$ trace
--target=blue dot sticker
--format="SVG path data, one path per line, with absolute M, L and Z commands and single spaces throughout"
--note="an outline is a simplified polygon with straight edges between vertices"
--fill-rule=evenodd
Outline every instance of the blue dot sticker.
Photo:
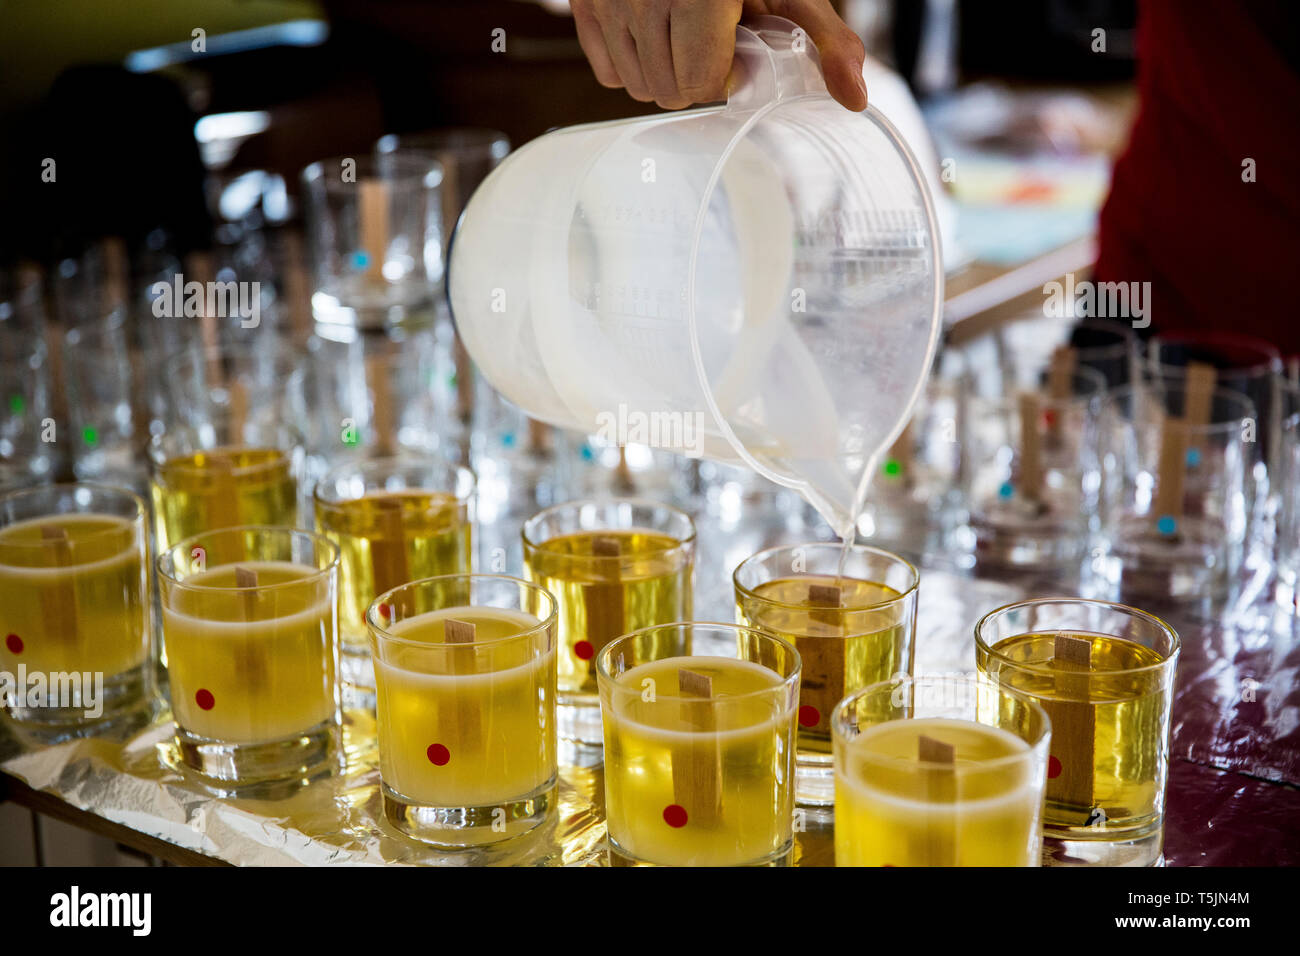
M 363 250 L 357 250 L 352 255 L 352 260 L 354 268 L 359 269 L 364 269 L 368 267 L 369 263 L 369 255 Z
M 1177 521 L 1172 515 L 1161 515 L 1157 521 L 1156 526 L 1158 531 L 1164 535 L 1173 535 L 1177 530 Z
M 592 449 L 588 444 L 584 443 L 581 448 L 581 457 L 586 461 L 592 461 L 594 458 L 594 453 Z
M 1002 498 L 1007 499 L 1011 498 L 1014 494 L 1014 486 L 1009 482 L 1005 482 L 999 488 L 998 493 Z
M 515 433 L 511 432 L 506 432 L 502 434 L 501 439 L 503 446 L 509 448 L 514 446 L 516 441 Z
M 1198 466 L 1201 460 L 1201 454 L 1199 449 L 1195 448 L 1187 449 L 1186 456 L 1186 462 L 1189 467 L 1194 467 Z

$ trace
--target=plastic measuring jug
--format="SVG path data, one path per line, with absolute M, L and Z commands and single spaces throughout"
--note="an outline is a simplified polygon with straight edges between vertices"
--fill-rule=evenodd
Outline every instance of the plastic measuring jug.
M 448 289 L 452 312 L 465 345 L 487 381 L 533 417 L 555 425 L 726 460 L 740 459 L 771 480 L 802 492 L 842 536 L 851 533 L 878 460 L 902 430 L 929 370 L 940 327 L 943 274 L 934 209 L 915 160 L 887 120 L 874 110 L 849 113 L 827 94 L 816 50 L 804 32 L 782 18 L 762 17 L 737 29 L 736 68 L 741 80 L 726 105 L 549 131 L 508 156 L 477 189 L 461 217 L 450 250 Z

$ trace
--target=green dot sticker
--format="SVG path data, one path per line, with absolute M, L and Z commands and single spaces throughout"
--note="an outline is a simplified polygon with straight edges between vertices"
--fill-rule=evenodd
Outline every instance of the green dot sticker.
M 82 433 L 83 441 L 88 445 L 93 446 L 97 444 L 98 438 L 97 429 L 93 426 L 85 426 Z
M 892 477 L 901 474 L 902 470 L 902 466 L 900 462 L 895 459 L 891 458 L 884 462 L 883 468 L 884 474 Z
M 26 405 L 24 396 L 20 394 L 14 394 L 9 397 L 8 405 L 11 413 L 16 414 L 21 414 L 25 409 Z

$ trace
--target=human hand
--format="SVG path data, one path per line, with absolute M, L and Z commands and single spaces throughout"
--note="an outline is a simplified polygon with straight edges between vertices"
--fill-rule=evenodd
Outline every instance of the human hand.
M 861 41 L 836 14 L 829 0 L 570 0 L 579 41 L 598 81 L 607 88 L 624 88 L 636 101 L 655 102 L 664 109 L 679 109 L 697 103 L 725 100 L 735 47 L 735 29 L 742 16 L 773 15 L 787 18 L 803 29 L 817 47 L 829 94 L 848 109 L 859 112 L 867 106 L 867 91 L 861 74 L 865 52 Z

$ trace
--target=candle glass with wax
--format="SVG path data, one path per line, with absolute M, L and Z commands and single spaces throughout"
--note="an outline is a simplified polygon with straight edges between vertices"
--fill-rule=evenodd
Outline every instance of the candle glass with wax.
M 774 548 L 759 552 L 741 563 L 733 574 L 737 622 L 780 637 L 797 646 L 803 666 L 798 717 L 797 796 L 801 806 L 829 806 L 834 800 L 830 714 L 842 698 L 863 687 L 912 672 L 919 573 L 908 561 L 886 551 L 856 544 L 846 553 L 839 542 L 821 542 Z
M 832 714 L 835 770 L 835 852 L 836 866 L 1038 866 L 1041 854 L 1041 818 L 1051 727 L 1044 709 L 1028 697 L 986 680 L 949 676 L 899 678 L 872 685 L 845 698 Z
M 616 863 L 696 866 L 780 865 L 788 862 L 793 840 L 795 730 L 799 696 L 800 656 L 789 641 L 742 626 L 713 623 L 672 623 L 639 630 L 606 644 L 596 658 L 605 738 L 605 797 L 611 860 Z
M 153 438 L 149 448 L 155 538 L 160 552 L 191 536 L 216 529 L 252 524 L 291 527 L 297 525 L 299 481 L 303 466 L 302 437 L 289 425 L 248 420 L 236 408 L 197 426 L 174 425 Z
M 111 721 L 144 711 L 152 694 L 146 543 L 146 510 L 143 501 L 128 490 L 102 484 L 49 485 L 10 493 L 0 498 L 0 670 L 14 682 L 0 692 L 6 712 L 22 724 L 57 735 L 104 727 Z
M 313 163 L 302 172 L 302 192 L 313 271 L 312 309 L 317 324 L 348 329 L 427 326 L 434 321 L 434 292 L 443 275 L 442 223 L 439 192 L 443 172 L 437 161 L 424 155 L 382 154 L 330 158 Z
M 1094 596 L 1123 599 L 1221 600 L 1231 594 L 1243 560 L 1252 527 L 1251 478 L 1260 455 L 1255 409 L 1241 394 L 1207 384 L 1199 390 L 1180 380 L 1164 380 L 1114 391 L 1104 403 L 1100 419 L 1106 465 L 1101 497 L 1102 538 L 1090 567 Z
M 339 465 L 317 482 L 314 493 L 317 530 L 339 546 L 340 630 L 344 684 L 373 701 L 374 677 L 364 613 L 378 594 L 414 580 L 471 572 L 474 476 L 467 470 L 437 458 L 411 455 Z
M 286 528 L 244 527 L 219 529 L 189 538 L 160 554 L 157 566 L 176 740 L 181 763 L 213 787 L 243 794 L 308 779 L 334 768 L 339 753 L 340 705 L 337 617 L 338 548 L 323 536 Z
M 557 773 L 555 706 L 557 604 L 550 592 L 520 579 L 497 575 L 466 574 L 437 577 L 409 583 L 379 595 L 367 610 L 377 690 L 377 723 L 384 808 L 388 818 L 400 831 L 427 843 L 455 846 L 479 845 L 516 837 L 543 823 L 555 804 Z
M 609 641 L 635 630 L 691 618 L 693 573 L 696 536 L 694 523 L 686 513 L 658 503 L 630 498 L 574 502 L 546 509 L 524 523 L 522 533 L 525 577 L 554 593 L 559 603 L 558 697 L 560 737 L 598 747 L 602 740 L 595 657 Z
M 1088 554 L 1094 527 L 1101 462 L 1098 453 L 1097 417 L 1106 384 L 1103 375 L 1087 367 L 1054 367 L 1045 374 L 1042 386 L 990 397 L 974 393 L 968 397 L 962 455 L 968 482 L 967 501 L 976 562 L 991 566 L 1079 567 Z
M 1052 734 L 1044 817 L 1045 861 L 1050 865 L 1151 865 L 1160 859 L 1169 761 L 1171 703 L 1180 642 L 1175 631 L 1155 616 L 1123 605 L 1072 599 L 1042 599 L 1010 605 L 987 614 L 976 627 L 976 659 L 979 672 L 1001 685 L 1037 700 L 1052 720 Z

